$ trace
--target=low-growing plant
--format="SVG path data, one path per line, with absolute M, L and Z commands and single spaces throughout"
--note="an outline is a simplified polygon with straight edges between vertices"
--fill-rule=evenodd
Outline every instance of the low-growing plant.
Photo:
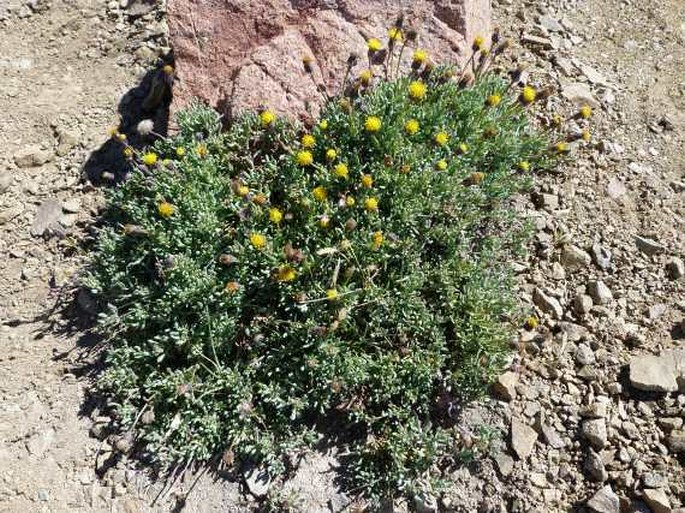
M 485 70 L 483 65 L 500 49 L 496 44 L 487 54 L 482 41 L 476 41 L 469 71 L 432 65 L 423 51 L 415 52 L 411 73 L 394 79 L 377 78 L 388 71 L 388 59 L 376 66 L 376 40 L 369 43 L 370 67 L 360 78 L 346 81 L 343 94 L 326 102 L 317 121 L 303 125 L 279 118 L 268 109 L 238 117 L 224 131 L 217 112 L 197 104 L 178 115 L 179 132 L 140 155 L 128 148 L 135 167 L 126 180 L 109 191 L 106 224 L 84 283 L 101 304 L 98 329 L 109 341 L 99 387 L 112 402 L 121 429 L 133 429 L 148 457 L 165 468 L 224 454 L 224 461 L 262 465 L 274 476 L 285 471 L 287 456 L 312 446 L 333 426 L 348 435 L 343 451 L 350 488 L 373 500 L 404 494 L 409 496 L 439 487 L 440 468 L 456 458 L 449 418 L 456 402 L 481 393 L 502 364 L 515 323 L 509 264 L 526 239 L 525 225 L 511 206 L 512 197 L 529 185 L 530 173 L 551 163 L 548 141 L 529 125 L 527 111 L 536 94 Z

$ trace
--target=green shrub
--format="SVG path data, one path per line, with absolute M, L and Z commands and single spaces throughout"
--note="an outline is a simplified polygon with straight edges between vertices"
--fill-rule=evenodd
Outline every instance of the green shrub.
M 529 183 L 527 171 L 548 165 L 547 142 L 531 128 L 515 87 L 489 73 L 467 88 L 450 79 L 448 68 L 436 68 L 418 83 L 416 75 L 357 88 L 351 96 L 327 102 L 318 122 L 308 129 L 274 117 L 270 111 L 242 116 L 223 132 L 218 114 L 198 104 L 178 115 L 179 134 L 136 159 L 136 167 L 126 181 L 109 191 L 107 221 L 85 283 L 102 305 L 98 328 L 109 340 L 100 388 L 112 400 L 122 430 L 133 426 L 149 457 L 166 468 L 188 461 L 205 461 L 225 451 L 230 460 L 267 465 L 273 476 L 286 471 L 285 457 L 313 445 L 327 432 L 346 433 L 344 450 L 350 486 L 372 500 L 438 486 L 439 469 L 457 454 L 449 424 L 448 404 L 479 394 L 501 366 L 515 322 L 508 264 L 525 239 L 526 229 L 511 207 L 511 198 Z

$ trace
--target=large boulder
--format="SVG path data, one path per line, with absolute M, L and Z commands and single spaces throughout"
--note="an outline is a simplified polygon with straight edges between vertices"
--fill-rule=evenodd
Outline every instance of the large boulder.
M 296 115 L 304 112 L 309 102 L 315 111 L 321 99 L 316 83 L 324 82 L 329 93 L 337 93 L 345 72 L 347 59 L 351 52 L 359 52 L 360 58 L 355 73 L 366 66 L 366 38 L 375 37 L 386 43 L 388 31 L 400 14 L 404 14 L 404 26 L 415 28 L 419 34 L 419 45 L 426 50 L 439 62 L 464 62 L 470 57 L 472 40 L 478 35 L 489 39 L 491 8 L 489 0 L 174 0 L 168 0 L 168 15 L 171 39 L 175 54 L 177 75 L 172 109 L 176 109 L 195 97 L 205 100 L 229 117 L 242 109 L 265 105 L 280 114 Z M 305 55 L 315 58 L 312 77 L 307 77 L 303 70 L 302 59 Z M 412 51 L 404 51 L 404 58 L 408 61 Z

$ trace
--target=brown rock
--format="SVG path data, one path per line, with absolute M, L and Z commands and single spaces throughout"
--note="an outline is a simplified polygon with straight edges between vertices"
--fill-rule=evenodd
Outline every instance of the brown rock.
M 365 39 L 374 37 L 387 42 L 387 29 L 393 25 L 399 14 L 404 14 L 404 26 L 417 29 L 421 46 L 438 62 L 465 61 L 470 55 L 470 47 L 475 35 L 490 36 L 490 6 L 489 0 L 380 0 L 373 2 L 358 0 L 343 0 L 336 2 L 313 0 L 294 2 L 283 0 L 169 0 L 168 13 L 171 42 L 174 48 L 178 80 L 175 86 L 172 110 L 181 107 L 195 96 L 206 100 L 224 114 L 231 115 L 241 110 L 265 105 L 280 114 L 303 114 L 309 101 L 315 106 L 322 96 L 317 92 L 317 84 L 324 83 L 329 93 L 337 93 L 351 52 L 357 52 L 360 56 L 355 73 L 367 66 Z M 312 78 L 305 74 L 302 62 L 304 56 L 314 56 Z M 412 51 L 404 51 L 404 59 L 409 62 Z

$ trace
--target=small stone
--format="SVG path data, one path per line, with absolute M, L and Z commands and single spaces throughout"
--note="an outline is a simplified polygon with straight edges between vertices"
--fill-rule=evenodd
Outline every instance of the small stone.
M 587 104 L 594 109 L 598 109 L 600 105 L 587 84 L 581 82 L 577 82 L 566 85 L 562 90 L 562 95 L 576 105 L 581 106 Z
M 540 47 L 544 49 L 553 49 L 554 45 L 551 39 L 543 37 L 536 36 L 528 33 L 524 33 L 521 38 L 521 41 L 530 45 Z
M 539 21 L 539 25 L 552 32 L 563 32 L 565 31 L 561 23 L 552 17 L 548 15 L 541 15 Z
M 543 438 L 547 444 L 551 447 L 555 449 L 561 449 L 566 445 L 564 441 L 561 437 L 553 427 L 547 424 L 542 424 L 541 429 Z
M 253 466 L 244 471 L 244 479 L 250 493 L 257 498 L 261 498 L 266 496 L 270 487 L 271 481 L 271 477 L 265 469 Z
M 584 469 L 591 479 L 598 482 L 603 482 L 607 480 L 608 476 L 608 472 L 607 472 L 603 461 L 599 454 L 592 450 L 590 450 L 587 455 L 584 462 Z
M 592 260 L 589 254 L 575 245 L 566 244 L 561 251 L 560 261 L 565 268 L 570 269 L 582 268 L 588 266 Z
M 557 299 L 547 295 L 539 288 L 535 288 L 533 294 L 533 301 L 542 311 L 551 315 L 555 318 L 560 319 L 563 317 L 563 309 Z
M 415 508 L 417 513 L 435 513 L 438 511 L 438 507 L 436 498 L 432 495 L 423 493 L 415 496 L 414 501 Z
M 0 173 L 0 194 L 4 193 L 8 190 L 12 183 L 14 178 L 12 173 L 7 170 L 2 170 Z
M 665 417 L 658 420 L 659 425 L 666 431 L 677 430 L 682 427 L 684 422 L 682 418 L 678 417 Z
M 576 315 L 582 316 L 588 313 L 591 309 L 593 305 L 593 302 L 591 297 L 585 294 L 579 294 L 574 298 L 573 305 Z
M 507 477 L 511 474 L 513 470 L 514 462 L 513 458 L 506 454 L 500 452 L 493 457 L 496 464 L 500 473 L 503 477 Z
M 600 244 L 594 243 L 591 249 L 592 258 L 596 265 L 602 269 L 607 269 L 610 267 L 610 263 L 612 255 L 611 251 L 603 247 Z
M 672 513 L 670 502 L 667 495 L 663 489 L 645 489 L 643 493 L 645 501 L 653 513 Z
M 672 257 L 666 265 L 666 269 L 668 276 L 671 280 L 678 280 L 685 276 L 685 264 L 681 258 L 676 257 Z M 1 192 L 1 185 L 0 190 Z
M 627 188 L 621 180 L 614 176 L 607 186 L 607 193 L 610 198 L 614 200 L 617 200 L 626 194 Z
M 528 477 L 529 481 L 535 486 L 539 488 L 545 488 L 549 486 L 549 484 L 544 473 L 538 472 L 531 472 Z
M 513 419 L 511 425 L 511 446 L 514 451 L 521 460 L 525 460 L 531 453 L 533 449 L 538 436 L 537 432 L 531 427 L 517 419 Z
M 663 475 L 656 472 L 647 472 L 643 477 L 643 484 L 645 488 L 662 488 L 667 486 L 667 479 Z
M 650 320 L 655 320 L 662 316 L 667 310 L 667 305 L 663 304 L 656 304 L 651 306 L 650 306 L 647 313 Z
M 664 247 L 658 242 L 653 239 L 639 236 L 636 236 L 635 239 L 636 244 L 639 250 L 647 255 L 651 256 L 664 252 Z
M 45 489 L 40 489 L 38 490 L 37 495 L 39 501 L 44 502 L 48 501 L 49 499 L 49 492 Z
M 21 168 L 38 167 L 50 161 L 54 158 L 54 154 L 50 151 L 41 149 L 38 145 L 32 145 L 21 150 L 14 155 L 14 161 L 17 166 Z
M 581 365 L 587 365 L 595 363 L 595 354 L 589 346 L 585 344 L 580 344 L 576 350 L 574 357 L 577 363 Z
M 498 377 L 493 386 L 493 389 L 496 395 L 507 401 L 513 400 L 516 396 L 516 391 L 515 387 L 518 382 L 518 374 L 514 372 L 508 371 Z
M 674 392 L 678 390 L 678 384 L 676 380 L 676 373 L 674 361 L 670 358 L 661 356 L 645 355 L 646 356 L 635 357 L 630 361 L 629 378 L 632 386 L 639 390 L 654 392 Z
M 65 201 L 62 205 L 62 209 L 67 213 L 78 213 L 81 208 L 81 203 L 79 199 L 73 199 Z
M 58 234 L 63 232 L 63 228 L 59 224 L 62 212 L 62 207 L 55 199 L 47 199 L 39 207 L 30 230 L 30 233 L 35 236 L 42 236 L 46 234 Z
M 606 285 L 603 281 L 599 280 L 595 281 L 588 282 L 587 291 L 592 298 L 595 304 L 603 305 L 608 303 L 613 300 L 613 295 L 610 289 Z
M 685 453 L 685 431 L 681 430 L 672 431 L 667 440 L 669 449 L 673 452 L 678 453 Z
M 20 215 L 24 212 L 24 206 L 20 204 L 1 210 L 0 211 L 0 225 L 6 224 Z
M 619 513 L 620 509 L 620 502 L 618 497 L 614 492 L 611 485 L 607 485 L 602 488 L 587 502 L 587 506 L 597 513 Z
M 603 419 L 592 419 L 583 421 L 582 428 L 582 434 L 585 439 L 589 441 L 594 448 L 598 450 L 603 448 L 606 444 L 608 438 L 605 420 Z

